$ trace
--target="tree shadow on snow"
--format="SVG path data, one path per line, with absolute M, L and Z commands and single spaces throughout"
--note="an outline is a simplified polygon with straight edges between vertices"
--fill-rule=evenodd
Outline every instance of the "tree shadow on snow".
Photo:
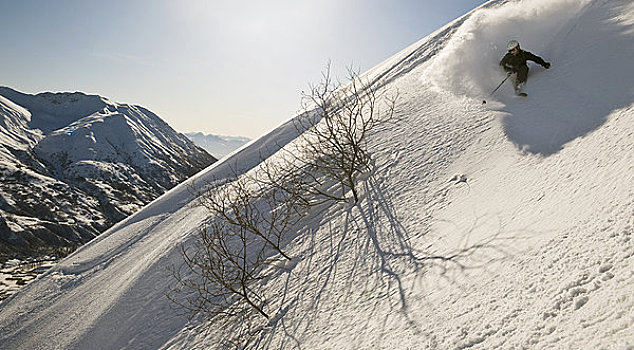
M 601 18 L 597 18 L 598 11 L 586 12 L 556 35 L 555 44 L 539 54 L 554 65 L 546 72 L 540 67 L 532 66 L 526 89 L 529 95 L 526 99 L 510 97 L 510 83 L 501 90 L 501 101 L 507 105 L 503 110 L 511 114 L 503 119 L 504 130 L 508 138 L 524 151 L 545 156 L 549 156 L 558 152 L 570 141 L 583 137 L 596 130 L 607 121 L 607 117 L 614 111 L 631 105 L 634 98 L 634 90 L 631 86 L 634 79 L 634 70 L 630 67 L 634 59 L 634 26 L 619 17 L 624 10 L 624 5 L 606 3 L 602 5 L 608 10 L 600 13 Z
M 379 316 L 387 329 L 393 317 L 402 317 L 413 331 L 424 332 L 410 312 L 411 296 L 418 279 L 431 273 L 438 273 L 440 278 L 453 283 L 454 271 L 459 273 L 474 268 L 480 268 L 493 260 L 492 254 L 498 258 L 511 256 L 505 249 L 507 240 L 501 238 L 501 231 L 476 241 L 469 240 L 469 232 L 462 239 L 462 244 L 441 254 L 433 254 L 428 247 L 421 249 L 413 236 L 422 236 L 418 231 L 416 235 L 403 225 L 389 192 L 373 174 L 363 183 L 363 194 L 359 203 L 344 209 L 343 227 L 333 227 L 331 219 L 323 218 L 330 223 L 327 235 L 320 234 L 321 242 L 315 241 L 308 245 L 310 250 L 305 252 L 307 270 L 300 276 L 289 274 L 282 296 L 285 304 L 290 306 L 261 337 L 257 343 L 259 349 L 279 347 L 279 341 L 292 348 L 300 348 L 302 334 L 333 330 L 323 326 L 339 323 L 352 308 L 365 314 Z M 364 324 L 355 323 L 355 328 L 364 329 L 374 328 L 378 317 L 368 317 Z M 288 339 L 274 341 L 270 334 L 283 331 Z M 295 317 L 286 322 L 287 313 L 296 313 Z M 364 339 L 350 339 L 350 343 L 359 343 Z M 307 235 L 315 239 L 318 230 Z M 364 332 L 359 332 L 358 337 L 365 337 Z M 299 287 L 293 291 L 292 284 Z
M 411 238 L 422 235 L 418 232 L 414 233 L 403 225 L 392 199 L 390 191 L 373 174 L 363 184 L 363 193 L 358 204 L 335 204 L 334 209 L 320 208 L 311 215 L 313 223 L 300 230 L 302 243 L 305 248 L 301 254 L 302 269 L 280 270 L 276 273 L 279 291 L 271 302 L 271 318 L 267 320 L 255 317 L 252 324 L 229 322 L 222 324 L 221 328 L 234 335 L 236 348 L 246 347 L 250 349 L 291 348 L 303 349 L 301 338 L 305 335 L 323 332 L 325 338 L 334 330 L 328 326 L 341 323 L 347 313 L 353 310 L 369 315 L 378 315 L 385 310 L 390 310 L 381 318 L 386 329 L 395 317 L 402 317 L 412 330 L 424 332 L 410 313 L 411 294 L 417 279 L 432 273 L 438 273 L 440 278 L 453 282 L 454 271 L 462 272 L 477 267 L 474 262 L 479 259 L 486 266 L 491 252 L 495 251 L 497 256 L 507 255 L 499 232 L 479 241 L 463 238 L 463 243 L 452 250 L 438 254 L 430 253 L 429 247 L 419 248 L 420 242 Z M 365 324 L 355 323 L 354 328 L 372 328 L 377 321 L 377 317 L 368 317 Z M 351 343 L 360 343 L 364 339 L 350 339 Z M 365 337 L 360 331 L 357 337 Z M 333 220 L 336 215 L 342 220 Z M 321 225 L 314 225 L 317 220 Z
M 374 175 L 365 182 L 365 194 L 364 201 L 356 206 L 360 215 L 355 220 L 367 243 L 367 249 L 358 253 L 365 258 L 371 257 L 375 265 L 374 281 L 380 282 L 374 288 L 383 287 L 385 299 L 377 298 L 375 308 L 381 303 L 387 301 L 414 329 L 418 328 L 415 321 L 409 316 L 412 288 L 420 288 L 420 285 L 415 286 L 417 279 L 432 274 L 454 285 L 453 275 L 456 270 L 460 275 L 469 269 L 482 268 L 497 259 L 505 259 L 512 255 L 508 245 L 509 238 L 504 236 L 503 227 L 482 238 L 475 238 L 470 235 L 479 227 L 477 222 L 466 232 L 455 232 L 455 236 L 460 238 L 461 243 L 451 247 L 434 247 L 428 242 L 421 248 L 421 242 L 425 242 L 425 232 L 413 232 L 403 224 L 388 191 Z

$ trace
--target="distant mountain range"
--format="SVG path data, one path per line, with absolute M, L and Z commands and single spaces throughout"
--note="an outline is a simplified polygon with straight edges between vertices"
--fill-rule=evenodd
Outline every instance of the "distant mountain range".
M 111 226 L 144 206 L 172 187 L 216 161 L 214 157 L 174 130 L 156 115 L 143 107 L 113 102 L 103 97 L 81 93 L 42 93 L 35 95 L 24 94 L 6 87 L 0 87 L 0 225 L 0 260 L 10 257 L 45 254 L 57 248 L 76 246 L 88 241 Z
M 225 136 L 221 136 L 201 133 L 200 131 L 196 133 L 186 133 L 184 134 L 199 146 L 203 148 L 212 155 L 218 158 L 221 158 L 232 152 L 252 140 L 245 137 Z

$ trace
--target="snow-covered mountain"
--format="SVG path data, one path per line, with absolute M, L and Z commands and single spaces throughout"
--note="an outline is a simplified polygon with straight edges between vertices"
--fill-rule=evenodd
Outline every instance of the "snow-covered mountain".
M 201 147 L 215 157 L 221 158 L 227 155 L 250 141 L 249 138 L 237 136 L 225 136 L 206 134 L 199 132 L 194 133 L 185 133 L 185 135 L 193 141 L 197 145 Z
M 394 121 L 371 134 L 367 142 L 375 165 L 363 181 L 359 202 L 324 204 L 286 232 L 282 248 L 292 259 L 289 263 L 271 265 L 269 274 L 256 285 L 268 296 L 264 304 L 269 319 L 257 315 L 248 321 L 218 316 L 203 325 L 198 318 L 190 319 L 165 297 L 173 281 L 170 268 L 182 265 L 181 244 L 192 247 L 209 212 L 197 205 L 194 188 L 236 172 L 250 175 L 264 159 L 277 160 L 279 148 L 294 145 L 298 132 L 291 120 L 193 177 L 118 224 L 38 278 L 0 305 L 0 341 L 5 347 L 31 349 L 62 348 L 211 349 L 228 347 L 226 341 L 244 334 L 235 348 L 257 349 L 631 349 L 634 345 L 634 158 L 634 67 L 634 3 L 628 0 L 492 0 L 400 52 L 368 72 L 367 78 L 382 78 L 382 89 L 399 92 Z M 532 64 L 525 99 L 515 97 L 508 83 L 492 96 L 488 95 L 505 76 L 498 64 L 511 38 L 553 64 L 549 71 Z
M 115 223 L 136 211 L 169 189 L 212 163 L 215 159 L 183 136 L 177 133 L 156 115 L 142 107 L 116 103 L 100 96 L 77 93 L 44 93 L 33 95 L 21 93 L 6 87 L 0 87 L 0 170 L 3 180 L 0 189 L 0 257 L 43 254 L 55 248 L 76 246 L 88 241 Z

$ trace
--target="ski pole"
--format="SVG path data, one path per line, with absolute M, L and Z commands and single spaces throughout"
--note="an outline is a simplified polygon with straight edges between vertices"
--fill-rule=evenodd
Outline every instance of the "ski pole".
M 504 83 L 511 75 L 511 73 L 509 73 L 504 79 L 489 95 L 490 96 L 492 96 Z M 486 104 L 486 100 L 483 100 L 483 104 Z

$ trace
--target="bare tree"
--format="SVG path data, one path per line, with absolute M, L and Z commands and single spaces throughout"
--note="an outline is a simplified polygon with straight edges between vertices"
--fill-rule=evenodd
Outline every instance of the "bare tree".
M 177 286 L 173 291 L 187 295 L 185 302 L 178 302 L 187 309 L 195 313 L 200 313 L 210 318 L 220 315 L 231 316 L 245 316 L 251 309 L 268 319 L 269 314 L 265 311 L 266 297 L 258 287 L 258 282 L 266 277 L 267 268 L 280 257 L 284 260 L 292 259 L 283 249 L 284 233 L 301 218 L 299 205 L 295 196 L 277 186 L 270 186 L 265 182 L 250 176 L 236 176 L 222 182 L 226 183 L 220 188 L 212 186 L 198 195 L 197 205 L 205 208 L 210 215 L 199 231 L 198 240 L 188 249 L 183 246 L 182 253 L 188 275 L 176 273 Z
M 313 186 L 308 186 L 310 191 L 332 199 L 346 200 L 345 194 L 350 190 L 356 203 L 360 199 L 357 183 L 359 175 L 370 170 L 371 158 L 367 148 L 367 139 L 371 131 L 381 124 L 392 121 L 398 93 L 391 94 L 380 88 L 381 84 L 371 83 L 350 68 L 348 69 L 349 81 L 346 85 L 332 81 L 329 64 L 321 82 L 316 85 L 311 85 L 309 91 L 303 94 L 303 109 L 314 111 L 304 114 L 296 119 L 296 127 L 301 134 L 301 141 L 296 144 L 297 161 L 302 165 L 299 170 L 310 178 Z M 327 178 L 333 180 L 340 185 L 340 191 L 332 193 L 321 190 Z M 325 178 L 318 178 L 321 174 Z
M 187 298 L 179 304 L 196 314 L 202 314 L 209 319 L 220 316 L 249 318 L 254 312 L 268 319 L 269 315 L 266 310 L 268 298 L 260 284 L 267 276 L 268 268 L 275 259 L 291 260 L 291 256 L 284 250 L 286 236 L 312 207 L 330 201 L 348 201 L 347 194 L 351 191 L 355 202 L 359 201 L 358 181 L 361 174 L 370 170 L 371 158 L 367 148 L 367 136 L 377 126 L 392 119 L 397 96 L 380 92 L 376 85 L 368 83 L 349 68 L 350 82 L 345 85 L 332 82 L 328 67 L 320 84 L 311 86 L 310 92 L 303 96 L 304 108 L 310 111 L 296 118 L 296 127 L 300 136 L 292 145 L 284 148 L 272 159 L 263 160 L 258 167 L 244 175 L 234 170 L 232 176 L 208 187 L 198 195 L 197 205 L 205 208 L 209 215 L 200 231 L 196 243 L 182 250 L 186 275 L 176 271 L 177 286 L 174 292 L 184 292 Z

